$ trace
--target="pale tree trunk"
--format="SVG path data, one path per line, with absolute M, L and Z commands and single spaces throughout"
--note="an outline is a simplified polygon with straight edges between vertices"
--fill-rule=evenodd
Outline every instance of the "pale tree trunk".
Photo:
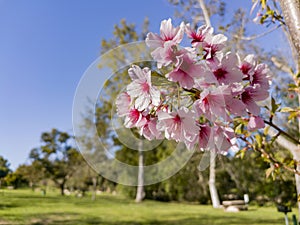
M 285 22 L 288 28 L 289 33 L 292 44 L 291 48 L 295 48 L 294 52 L 296 52 L 296 66 L 298 74 L 300 71 L 300 56 L 299 58 L 300 52 L 300 0 L 280 0 L 280 4 L 283 14 Z M 300 146 L 290 145 L 286 148 L 291 151 L 295 160 L 300 161 Z M 296 188 L 298 198 L 300 195 L 300 176 L 296 174 L 295 173 Z M 298 200 L 298 222 L 300 222 L 300 203 Z M 300 134 L 300 118 L 298 118 L 298 122 L 299 132 Z M 300 106 L 300 94 L 298 94 L 298 98 L 299 104 Z M 296 169 L 299 171 L 300 169 L 300 165 L 298 164 Z M 292 150 L 290 149 L 293 148 Z
M 215 183 L 216 167 L 216 152 L 212 151 L 210 154 L 210 161 L 209 186 L 210 193 L 212 204 L 214 208 L 220 208 L 220 202 L 217 190 Z
M 285 22 L 287 26 L 294 46 L 299 54 L 300 52 L 300 0 L 280 0 L 280 3 L 284 18 Z
M 92 178 L 93 188 L 92 200 L 93 202 L 96 198 L 97 184 L 97 177 L 94 177 Z
M 220 206 L 220 202 L 217 190 L 215 183 L 216 165 L 216 161 L 215 163 L 216 158 L 216 154 L 215 152 L 211 152 L 210 157 L 210 165 L 209 170 L 210 168 L 209 175 L 209 187 L 211 198 L 212 204 L 214 208 L 219 208 Z M 199 0 L 199 4 L 201 9 L 203 13 L 204 19 L 207 26 L 211 26 L 210 17 L 206 6 L 204 0 Z
M 142 149 L 142 142 L 140 142 L 139 145 L 139 157 L 138 174 L 138 184 L 137 189 L 135 202 L 139 203 L 140 201 L 141 203 L 145 196 L 144 189 L 144 155 Z
M 294 159 L 298 161 L 300 161 L 300 153 L 299 146 L 288 140 L 284 137 L 283 136 L 279 136 L 276 140 L 277 143 L 281 146 L 290 151 L 293 156 Z M 300 176 L 296 174 L 295 173 L 295 178 L 297 195 L 299 196 L 300 192 Z M 298 222 L 300 219 L 300 203 L 298 200 Z M 275 135 L 275 132 L 269 131 L 269 134 L 273 136 Z M 296 169 L 298 170 L 296 171 L 300 171 L 299 163 Z M 300 225 L 300 222 L 299 223 Z

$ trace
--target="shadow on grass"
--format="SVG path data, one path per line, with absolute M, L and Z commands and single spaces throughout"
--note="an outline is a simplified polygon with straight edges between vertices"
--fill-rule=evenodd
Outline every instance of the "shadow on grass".
M 32 219 L 30 224 L 33 225 L 70 225 L 133 225 L 209 225 L 222 225 L 226 224 L 235 225 L 247 225 L 260 224 L 269 225 L 278 224 L 282 224 L 283 220 L 279 219 L 269 219 L 245 218 L 241 223 L 241 218 L 233 217 L 232 218 L 232 214 L 227 216 L 210 216 L 189 217 L 182 219 L 177 219 L 175 214 L 173 218 L 171 214 L 169 218 L 157 218 L 152 220 L 142 221 L 131 220 L 123 221 L 118 221 L 118 218 L 111 218 L 111 220 L 93 216 L 82 218 L 82 215 L 76 214 L 77 213 L 71 214 L 56 213 L 52 214 L 39 215 L 41 219 Z M 69 219 L 67 217 L 69 216 L 73 217 Z M 75 219 L 74 216 L 79 218 Z
M 13 208 L 20 207 L 20 205 L 15 203 L 0 203 L 0 210 L 5 210 L 9 208 Z

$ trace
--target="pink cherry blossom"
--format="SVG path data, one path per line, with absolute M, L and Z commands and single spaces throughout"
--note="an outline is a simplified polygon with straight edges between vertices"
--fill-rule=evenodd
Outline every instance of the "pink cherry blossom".
M 258 116 L 251 116 L 248 123 L 247 128 L 250 131 L 254 131 L 261 128 L 264 128 L 265 126 L 264 122 L 262 118 Z
M 157 60 L 157 66 L 158 68 L 162 68 L 162 66 L 167 66 L 171 64 L 172 63 L 176 64 L 180 63 L 182 59 L 182 55 L 183 55 L 188 51 L 184 49 L 178 49 L 176 45 L 173 45 L 175 44 L 171 42 L 167 42 L 162 46 L 164 47 L 160 47 L 156 48 L 152 53 L 151 51 L 151 55 L 156 62 Z
M 144 136 L 146 139 L 151 140 L 158 139 L 162 139 L 163 137 L 162 133 L 157 128 L 157 118 L 155 117 L 156 118 L 151 118 L 147 120 L 147 123 L 146 123 L 142 126 L 140 130 L 140 134 Z
M 217 81 L 221 84 L 228 84 L 236 82 L 241 82 L 243 78 L 243 75 L 237 66 L 238 60 L 237 55 L 229 52 L 229 53 L 213 62 L 209 64 Z
M 220 52 L 225 46 L 226 40 L 227 42 L 227 37 L 221 34 L 213 35 L 208 34 L 205 38 L 205 40 L 203 44 L 202 45 L 203 50 L 205 51 L 205 55 L 204 56 L 207 60 L 211 60 L 215 58 L 217 52 Z
M 246 110 L 246 105 L 244 104 L 240 98 L 240 95 L 244 92 L 244 88 L 242 84 L 239 83 L 235 83 L 223 88 L 225 88 L 225 90 L 223 92 L 224 97 L 227 111 L 234 115 L 239 116 L 245 116 L 247 115 Z
M 146 109 L 149 105 L 150 103 L 155 106 L 158 106 L 160 103 L 160 93 L 158 89 L 151 84 L 151 71 L 147 68 L 142 69 L 139 67 L 134 65 L 133 67 L 128 70 L 130 76 L 133 80 L 127 87 L 127 92 L 130 96 L 131 98 L 135 98 L 135 106 L 138 110 L 142 110 Z
M 248 80 L 252 82 L 253 78 L 254 70 L 256 65 L 256 61 L 254 59 L 254 55 L 247 55 L 242 62 L 241 62 L 239 67 L 241 71 L 244 75 L 244 79 Z
M 124 124 L 126 128 L 140 127 L 146 124 L 147 123 L 147 119 L 143 116 L 141 112 L 134 108 L 127 113 L 127 114 L 125 118 Z
M 194 79 L 196 78 L 200 78 L 200 77 L 203 72 L 201 71 L 204 71 L 203 64 L 198 63 L 197 65 L 189 53 L 185 53 L 187 54 L 182 55 L 182 60 L 178 63 L 176 68 L 165 76 L 171 81 L 178 82 L 180 86 L 187 89 L 191 89 L 194 85 L 195 84 Z
M 164 131 L 165 133 L 165 137 L 168 139 L 172 139 L 178 142 L 183 142 L 188 144 L 185 145 L 189 146 L 189 144 L 187 143 L 194 142 L 198 134 L 199 128 L 196 124 L 195 121 L 195 112 L 191 111 L 184 107 L 183 107 L 177 111 L 172 112 L 170 113 L 164 112 L 162 111 L 158 112 L 158 130 Z
M 168 20 L 164 20 L 161 22 L 160 31 L 160 35 L 152 33 L 153 32 L 148 33 L 147 37 L 146 38 L 146 43 L 148 47 L 153 48 L 164 47 L 165 42 L 169 41 L 175 44 L 179 44 L 183 38 L 184 32 L 184 23 L 181 23 L 179 27 L 173 27 L 171 19 L 169 18 Z
M 199 148 L 203 150 L 208 149 L 210 145 L 213 140 L 213 131 L 209 125 L 205 124 L 201 124 L 200 126 L 198 144 Z
M 214 129 L 214 138 L 215 150 L 216 150 L 221 153 L 224 153 L 228 151 L 235 143 L 235 136 L 234 131 L 233 129 L 229 127 L 215 126 Z
M 224 88 L 220 87 L 211 90 L 207 89 L 206 89 L 200 94 L 200 98 L 194 102 L 193 107 L 198 116 L 204 115 L 207 119 L 212 120 L 214 120 L 220 117 L 225 118 L 223 119 L 228 119 L 227 113 L 226 110 L 226 104 L 224 96 Z
M 130 110 L 131 100 L 130 96 L 125 92 L 123 92 L 119 94 L 116 100 L 117 114 L 121 117 L 122 117 L 128 114 Z
M 201 44 L 200 48 L 201 46 L 202 48 L 202 43 L 204 42 L 205 38 L 208 34 L 212 35 L 213 31 L 213 28 L 208 26 L 204 25 L 198 28 L 196 31 L 190 27 L 190 24 L 187 24 L 185 27 L 186 35 L 187 33 L 188 38 L 192 39 L 192 43 L 191 41 L 192 46 L 196 48 L 200 46 L 198 45 Z
M 255 115 L 258 115 L 260 112 L 260 108 L 257 104 L 256 101 L 260 101 L 265 100 L 268 96 L 268 90 L 262 89 L 259 84 L 254 86 L 250 86 L 244 89 L 246 90 L 241 94 L 241 99 L 246 106 L 246 109 L 251 113 Z
M 253 85 L 259 84 L 261 88 L 265 90 L 266 92 L 270 87 L 270 79 L 269 75 L 270 71 L 267 65 L 265 64 L 260 64 L 258 65 L 257 65 L 254 72 L 252 82 L 251 80 L 251 85 L 255 86 Z

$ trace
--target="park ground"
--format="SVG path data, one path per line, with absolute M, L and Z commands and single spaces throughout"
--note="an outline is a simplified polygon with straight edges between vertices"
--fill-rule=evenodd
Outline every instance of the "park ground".
M 30 190 L 0 190 L 0 225 L 6 224 L 9 225 L 15 224 L 48 225 L 52 224 L 77 225 L 93 224 L 114 225 L 217 225 L 232 224 L 237 225 L 241 224 L 245 225 L 249 224 L 254 225 L 262 224 L 267 225 L 280 225 L 284 224 L 284 219 L 283 214 L 278 212 L 274 206 L 264 207 L 250 206 L 248 211 L 236 213 L 231 213 L 225 212 L 221 209 L 214 209 L 210 206 L 204 205 L 181 203 L 166 203 L 146 200 L 142 203 L 137 204 L 133 200 L 118 196 L 104 194 L 98 195 L 95 201 L 91 201 L 91 196 L 87 196 L 79 198 L 74 196 L 60 196 L 58 192 L 53 191 L 44 196 L 39 192 L 33 192 Z M 293 213 L 297 212 L 293 208 L 293 212 L 289 214 L 290 220 Z

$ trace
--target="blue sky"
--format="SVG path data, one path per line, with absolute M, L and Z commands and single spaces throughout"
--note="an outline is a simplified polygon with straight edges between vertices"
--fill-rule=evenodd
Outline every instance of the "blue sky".
M 76 87 L 82 75 L 88 66 L 99 56 L 101 38 L 111 38 L 114 25 L 124 18 L 129 22 L 135 22 L 139 28 L 145 16 L 149 17 L 151 30 L 158 31 L 160 21 L 173 16 L 174 8 L 170 7 L 166 0 L 153 0 L 143 1 L 139 0 L 111 1 L 91 0 L 87 1 L 79 0 L 29 0 L 25 1 L 19 0 L 0 0 L 0 106 L 0 154 L 7 158 L 11 164 L 11 168 L 15 169 L 20 164 L 26 162 L 30 150 L 40 145 L 40 134 L 53 128 L 65 131 L 72 132 L 72 103 Z M 235 3 L 241 4 L 239 0 L 230 1 L 230 10 Z M 251 1 L 244 1 L 249 5 Z

